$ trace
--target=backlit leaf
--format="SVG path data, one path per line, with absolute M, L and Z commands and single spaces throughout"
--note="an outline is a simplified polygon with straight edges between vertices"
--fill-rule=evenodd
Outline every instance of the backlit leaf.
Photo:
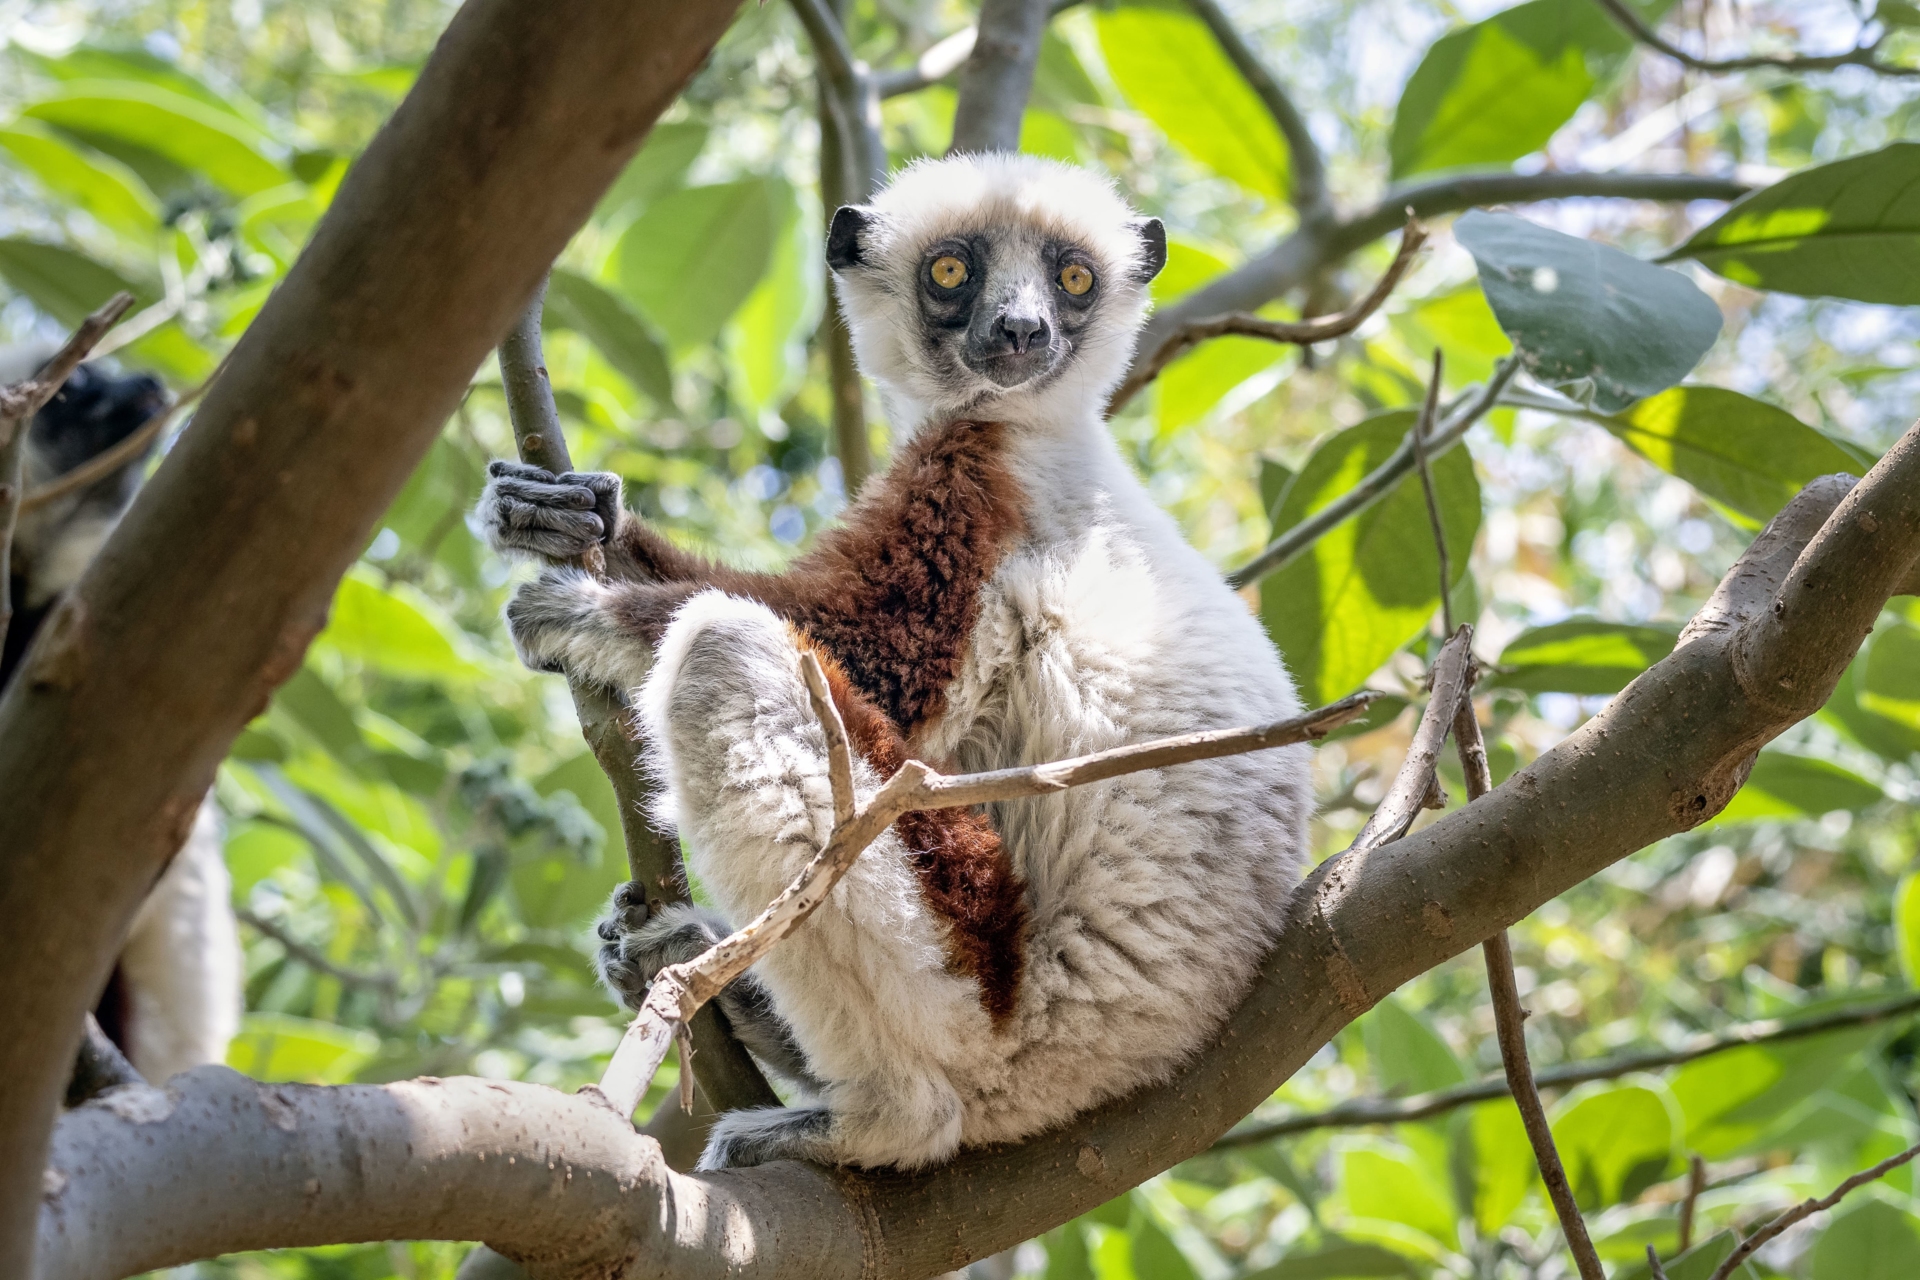
M 1360 1020 L 1367 1049 L 1379 1088 L 1389 1094 L 1400 1095 L 1427 1092 L 1463 1083 L 1468 1073 L 1447 1043 L 1430 1027 L 1391 995 Z
M 68 247 L 20 238 L 0 238 L 0 274 L 7 284 L 66 326 L 74 326 L 120 290 L 131 291 L 141 303 L 151 301 L 158 292 L 153 287 L 131 281 L 111 267 Z
M 379 1039 L 370 1032 L 351 1029 L 326 1022 L 274 1013 L 247 1013 L 240 1032 L 228 1047 L 227 1065 L 247 1075 L 262 1081 L 335 1084 L 345 1082 L 378 1051 Z
M 1449 1189 L 1434 1182 L 1417 1159 L 1400 1147 L 1375 1139 L 1348 1139 L 1341 1142 L 1335 1154 L 1340 1204 L 1350 1216 L 1404 1226 L 1449 1248 L 1457 1247 L 1456 1220 Z
M 1863 777 L 1829 760 L 1774 749 L 1762 750 L 1745 785 L 1713 821 L 1722 824 L 1770 818 L 1816 817 L 1835 810 L 1858 812 L 1884 799 L 1882 789 Z
M 1842 1212 L 1823 1233 L 1812 1249 L 1811 1280 L 1909 1280 L 1920 1260 L 1920 1225 L 1913 1216 L 1892 1204 L 1863 1194 L 1858 1206 Z
M 88 152 L 33 121 L 22 120 L 0 129 L 0 148 L 5 148 L 12 164 L 32 174 L 55 197 L 80 209 L 111 230 L 143 241 L 159 233 L 159 208 L 151 193 L 127 167 L 101 154 Z
M 267 153 L 268 140 L 238 117 L 165 88 L 125 81 L 76 81 L 51 96 L 27 106 L 22 113 L 85 138 L 108 137 L 148 150 L 191 172 L 198 173 L 235 196 L 248 196 L 292 180 L 291 173 Z
M 1532 693 L 1553 692 L 1587 695 L 1603 695 L 1617 693 L 1648 667 L 1666 657 L 1674 647 L 1678 630 L 1668 627 L 1611 623 L 1592 619 L 1573 619 L 1528 630 L 1509 643 L 1498 660 L 1499 671 L 1491 683 Z
M 357 570 L 342 581 L 333 601 L 327 626 L 315 641 L 354 661 L 359 661 L 393 675 L 417 678 L 467 680 L 485 673 L 467 654 L 457 628 L 423 595 L 401 583 L 383 589 L 371 574 Z
M 1576 1094 L 1556 1110 L 1551 1127 L 1571 1185 L 1580 1204 L 1590 1210 L 1632 1198 L 1662 1176 L 1674 1158 L 1675 1127 L 1665 1102 L 1651 1089 L 1634 1085 L 1612 1085 Z
M 710 342 L 764 275 L 772 257 L 776 237 L 793 199 L 790 189 L 778 179 L 756 179 L 670 191 L 653 201 L 622 236 L 617 253 L 619 286 L 666 335 L 677 350 Z
M 1471 1111 L 1469 1127 L 1473 1151 L 1473 1193 L 1475 1222 L 1483 1237 L 1493 1238 L 1522 1204 L 1538 1173 L 1535 1158 L 1521 1116 L 1512 1101 L 1504 1099 L 1476 1105 Z
M 551 271 L 545 303 L 545 317 L 552 326 L 570 329 L 586 337 L 609 363 L 664 411 L 673 405 L 672 374 L 665 351 L 649 327 L 620 297 L 589 279 L 563 267 Z
M 1712 301 L 1680 273 L 1644 262 L 1602 244 L 1557 232 L 1514 216 L 1474 210 L 1455 223 L 1455 238 L 1474 255 L 1489 303 L 1531 375 L 1605 411 L 1619 411 L 1640 398 L 1660 392 L 1685 377 L 1713 343 L 1721 327 L 1720 311 Z
M 679 185 L 705 145 L 708 129 L 706 124 L 688 121 L 658 124 L 652 129 L 640 150 L 601 200 L 595 211 L 595 220 L 604 224 L 619 224 L 633 217 L 652 199 Z
M 780 232 L 770 268 L 733 318 L 728 337 L 728 350 L 732 363 L 735 391 L 744 407 L 755 416 L 776 410 L 796 389 L 806 369 L 806 338 L 819 323 L 825 295 L 820 268 L 817 228 L 803 224 L 797 209 L 790 207 L 788 223 Z

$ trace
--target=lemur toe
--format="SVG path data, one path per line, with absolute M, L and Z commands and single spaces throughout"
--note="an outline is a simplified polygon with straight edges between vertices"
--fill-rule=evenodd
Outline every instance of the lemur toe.
M 609 912 L 595 929 L 602 942 L 595 961 L 605 984 L 630 1010 L 638 1010 L 654 977 L 663 969 L 698 956 L 731 931 L 718 916 L 687 904 L 672 905 L 652 913 L 645 900 L 644 887 L 632 881 L 615 890 Z
M 509 633 L 524 664 L 536 671 L 555 673 L 565 670 L 563 655 L 592 615 L 600 589 L 586 574 L 574 570 L 550 569 L 516 589 L 503 612 Z

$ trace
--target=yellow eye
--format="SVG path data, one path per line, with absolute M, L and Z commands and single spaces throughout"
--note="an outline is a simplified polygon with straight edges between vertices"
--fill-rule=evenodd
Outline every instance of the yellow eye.
M 1071 295 L 1078 296 L 1086 294 L 1093 287 L 1094 277 L 1090 269 L 1080 264 L 1070 264 L 1062 269 L 1059 276 L 1060 286 Z
M 968 270 L 966 264 L 956 257 L 950 255 L 938 258 L 931 266 L 931 276 L 935 283 L 943 289 L 953 289 L 964 283 L 968 276 Z

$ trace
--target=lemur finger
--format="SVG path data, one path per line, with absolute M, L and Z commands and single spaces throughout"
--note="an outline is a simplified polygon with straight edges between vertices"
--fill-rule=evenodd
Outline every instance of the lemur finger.
M 489 462 L 487 470 L 490 478 L 512 477 L 521 479 L 552 483 L 555 478 L 553 473 L 537 466 L 512 460 L 494 459 Z
M 598 498 L 593 488 L 579 483 L 511 476 L 502 476 L 491 480 L 489 487 L 497 497 L 510 498 L 541 507 L 580 510 L 595 510 Z
M 609 472 L 568 472 L 559 477 L 560 483 L 584 486 L 595 495 L 594 509 L 603 523 L 603 539 L 611 539 L 618 526 L 623 507 L 622 480 L 617 474 Z
M 495 504 L 493 524 L 497 540 L 511 546 L 532 545 L 537 541 L 549 543 L 537 548 L 550 554 L 573 555 L 598 542 L 604 527 L 599 516 L 591 511 L 565 510 L 536 505 L 508 496 L 500 496 Z M 542 540 L 541 534 L 552 535 Z

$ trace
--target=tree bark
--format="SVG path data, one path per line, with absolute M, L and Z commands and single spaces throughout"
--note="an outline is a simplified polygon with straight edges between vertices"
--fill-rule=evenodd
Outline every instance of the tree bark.
M 1109 1104 L 1017 1146 L 965 1151 L 943 1167 L 912 1174 L 816 1170 L 791 1163 L 699 1176 L 671 1175 L 646 1141 L 593 1122 L 594 1097 L 474 1081 L 420 1082 L 377 1089 L 274 1089 L 209 1068 L 184 1079 L 164 1118 L 123 1117 L 101 1099 L 63 1120 L 47 1182 L 42 1280 L 115 1275 L 233 1249 L 331 1240 L 484 1236 L 541 1276 L 702 1276 L 721 1273 L 916 1280 L 991 1254 L 1073 1217 L 1208 1147 L 1349 1022 L 1408 979 L 1475 945 L 1621 857 L 1712 817 L 1733 795 L 1762 744 L 1821 707 L 1890 593 L 1908 583 L 1920 550 L 1920 429 L 1913 430 L 1859 483 L 1833 476 L 1809 486 L 1761 534 L 1675 648 L 1572 735 L 1483 798 L 1394 844 L 1324 862 L 1292 898 L 1279 944 L 1211 1047 L 1164 1084 Z M 357 1161 L 320 1176 L 310 1170 L 344 1146 Z M 118 1223 L 157 1223 L 161 1245 Z
M 232 738 L 300 662 L 344 570 L 538 280 L 727 25 L 734 0 L 557 0 L 543 5 L 471 0 L 454 18 L 412 91 L 351 171 L 307 249 L 246 333 L 194 421 L 77 588 L 54 613 L 33 659 L 0 702 L 0 913 L 11 941 L 9 979 L 0 993 L 0 1206 L 0 1275 L 27 1275 L 46 1144 L 87 1008 L 102 985 L 135 908 L 179 841 Z
M 950 154 L 1018 150 L 1024 110 L 1031 91 L 1042 38 L 1053 8 L 1049 0 L 983 0 L 974 45 L 961 71 Z

